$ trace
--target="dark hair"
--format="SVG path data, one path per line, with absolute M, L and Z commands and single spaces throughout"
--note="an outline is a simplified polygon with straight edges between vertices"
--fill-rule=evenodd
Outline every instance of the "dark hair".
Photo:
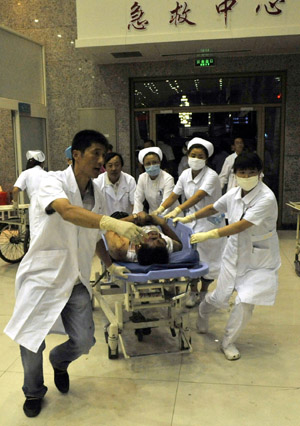
M 83 154 L 87 148 L 89 148 L 92 144 L 93 143 L 98 143 L 104 146 L 107 151 L 108 147 L 108 142 L 105 136 L 99 132 L 94 130 L 82 130 L 75 135 L 72 142 L 72 146 L 71 150 L 78 150 Z
M 27 161 L 26 166 L 26 170 L 30 169 L 38 165 L 40 166 L 40 165 L 44 163 L 45 162 L 40 162 L 33 158 L 31 158 Z
M 144 141 L 144 145 L 146 142 L 150 142 L 152 144 L 150 145 L 154 147 L 155 146 L 155 142 L 153 140 L 149 139 L 145 139 Z
M 118 156 L 120 159 L 122 167 L 123 167 L 124 163 L 122 155 L 118 153 L 114 152 L 109 152 L 111 153 L 106 154 L 105 158 L 105 162 L 103 163 L 105 164 L 110 161 L 113 157 Z
M 207 148 L 201 144 L 195 144 L 191 146 L 188 151 L 188 155 L 189 155 L 191 151 L 195 148 L 202 149 L 204 152 L 208 160 L 209 156 L 209 154 Z
M 242 153 L 236 157 L 233 167 L 234 173 L 236 173 L 238 169 L 244 170 L 247 169 L 256 169 L 260 172 L 262 170 L 263 166 L 262 162 L 260 158 L 256 153 L 252 152 L 250 153 Z
M 161 159 L 158 153 L 153 151 L 154 152 L 149 151 L 151 152 L 146 152 L 148 153 L 144 156 L 143 160 L 143 164 L 145 159 L 148 155 L 153 155 L 157 156 L 161 164 Z
M 146 244 L 142 244 L 140 248 L 137 253 L 137 259 L 139 264 L 142 265 L 161 264 L 165 264 L 169 263 L 169 256 L 168 249 L 165 247 L 150 247 Z

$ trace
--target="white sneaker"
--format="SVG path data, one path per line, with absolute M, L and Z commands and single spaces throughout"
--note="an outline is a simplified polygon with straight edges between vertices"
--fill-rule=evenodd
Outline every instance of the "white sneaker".
M 206 334 L 208 331 L 208 319 L 205 319 L 198 314 L 198 319 L 197 317 L 196 325 L 197 333 L 202 334 Z
M 199 293 L 198 293 L 191 291 L 187 297 L 185 305 L 186 307 L 191 308 L 195 306 L 200 303 L 200 297 Z
M 234 344 L 230 344 L 226 347 L 223 347 L 223 345 L 221 345 L 221 350 L 224 354 L 227 360 L 236 360 L 240 358 L 240 353 Z

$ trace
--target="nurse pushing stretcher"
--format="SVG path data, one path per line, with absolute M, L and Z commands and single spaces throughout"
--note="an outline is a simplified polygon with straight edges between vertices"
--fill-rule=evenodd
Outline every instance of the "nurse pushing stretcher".
M 274 305 L 278 284 L 278 271 L 280 264 L 279 244 L 276 229 L 278 210 L 276 199 L 273 193 L 260 179 L 262 171 L 262 162 L 256 153 L 244 153 L 237 157 L 234 164 L 234 172 L 236 176 L 238 187 L 232 189 L 215 202 L 184 218 L 175 218 L 173 222 L 187 223 L 221 213 L 228 213 L 229 225 L 204 232 L 200 232 L 191 236 L 191 243 L 197 243 L 201 245 L 208 240 L 218 241 L 224 237 L 229 237 L 222 258 L 221 267 L 216 289 L 212 292 L 207 294 L 199 307 L 199 314 L 197 322 L 197 332 L 202 333 L 208 332 L 208 321 L 210 314 L 217 309 L 226 307 L 233 292 L 237 292 L 234 307 L 229 318 L 221 345 L 221 349 L 228 360 L 235 360 L 240 358 L 240 354 L 234 343 L 250 319 L 255 305 Z
M 186 201 L 164 216 L 166 218 L 176 218 L 181 212 L 186 210 L 189 216 L 198 210 L 218 200 L 222 196 L 220 180 L 217 173 L 206 165 L 208 158 L 214 153 L 214 148 L 212 143 L 201 138 L 195 137 L 187 144 L 189 169 L 183 171 L 179 178 L 175 187 L 170 195 L 152 214 L 164 214 L 166 210 L 175 203 L 183 193 Z M 191 290 L 186 306 L 191 308 L 201 301 L 207 291 L 209 284 L 218 277 L 223 249 L 226 241 L 221 241 L 208 240 L 204 244 L 198 245 L 197 249 L 201 260 L 209 265 L 209 273 L 201 278 L 202 285 L 200 293 L 198 293 L 197 286 L 193 284 Z M 189 227 L 193 228 L 193 232 L 208 231 L 213 229 L 217 226 L 205 219 L 206 220 L 190 221 Z M 225 226 L 225 222 L 223 217 L 217 227 Z

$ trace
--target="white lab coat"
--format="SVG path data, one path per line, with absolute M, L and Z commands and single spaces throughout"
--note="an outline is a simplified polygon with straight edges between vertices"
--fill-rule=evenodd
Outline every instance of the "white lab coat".
M 94 179 L 93 182 L 98 186 L 100 191 L 105 195 L 105 199 L 104 214 L 111 216 L 114 212 L 119 211 L 125 212 L 131 215 L 134 202 L 134 196 L 136 187 L 136 183 L 134 178 L 130 175 L 121 171 L 121 174 L 118 183 L 117 191 L 115 192 L 112 185 L 108 179 L 107 172 L 100 174 L 98 178 Z
M 255 225 L 240 233 L 229 237 L 223 254 L 221 270 L 218 280 L 217 288 L 218 300 L 214 300 L 213 293 L 210 302 L 219 307 L 225 307 L 234 289 L 236 290 L 242 303 L 260 305 L 274 305 L 278 284 L 278 271 L 280 264 L 279 244 L 276 229 L 278 211 L 276 199 L 272 191 L 263 183 L 259 182 L 257 186 L 245 196 L 241 198 L 241 187 L 234 188 L 223 196 L 214 204 L 214 208 L 220 212 L 228 212 L 229 223 L 237 222 L 242 218 Z
M 89 284 L 92 260 L 97 242 L 101 237 L 101 231 L 76 226 L 63 220 L 57 212 L 49 215 L 45 213 L 45 208 L 54 200 L 60 198 L 69 199 L 72 205 L 83 206 L 79 189 L 71 165 L 66 170 L 48 173 L 41 183 L 37 197 L 39 210 L 41 210 L 39 232 L 19 266 L 16 278 L 16 302 L 13 315 L 4 331 L 11 338 L 21 345 L 32 351 L 36 352 L 51 329 L 59 323 L 60 314 L 70 297 L 75 283 L 80 279 L 92 296 L 91 288 Z M 95 204 L 92 211 L 99 214 L 102 198 L 94 185 Z M 55 332 L 65 332 L 61 327 Z
M 155 210 L 160 206 L 162 202 L 166 200 L 172 192 L 174 187 L 174 178 L 168 173 L 160 169 L 160 172 L 156 179 L 152 180 L 146 172 L 142 173 L 139 177 L 135 192 L 133 213 L 137 213 L 144 210 L 143 201 L 147 200 L 149 207 L 149 213 Z M 167 208 L 166 213 L 167 213 L 171 210 Z M 178 201 L 175 205 L 179 205 Z
M 36 214 L 37 209 L 36 206 L 36 197 L 41 181 L 47 173 L 44 169 L 38 165 L 34 167 L 29 169 L 22 172 L 13 186 L 20 188 L 22 191 L 26 190 L 28 196 L 30 201 L 29 210 L 29 220 L 31 243 L 33 239 L 36 236 L 38 227 L 38 218 Z
M 237 159 L 237 155 L 234 151 L 234 153 L 228 156 L 225 160 L 220 173 L 219 176 L 221 183 L 222 190 L 227 183 L 227 188 L 226 192 L 227 192 L 232 188 L 237 186 L 237 183 L 235 175 L 233 171 L 233 167 L 236 157 Z
M 221 197 L 221 187 L 218 175 L 215 171 L 206 166 L 205 166 L 195 178 L 192 177 L 192 168 L 183 171 L 178 180 L 173 192 L 178 195 L 184 194 L 186 200 L 190 199 L 199 189 L 204 191 L 208 194 L 201 200 L 187 211 L 186 216 L 194 213 L 206 206 L 213 203 Z M 204 278 L 211 279 L 215 279 L 218 275 L 220 267 L 222 254 L 226 241 L 210 239 L 196 246 L 200 256 L 200 260 L 208 264 L 209 268 L 209 274 Z M 186 224 L 192 228 L 194 233 L 201 232 L 205 232 L 215 228 L 225 226 L 225 222 L 224 220 L 218 225 L 214 225 L 205 218 Z

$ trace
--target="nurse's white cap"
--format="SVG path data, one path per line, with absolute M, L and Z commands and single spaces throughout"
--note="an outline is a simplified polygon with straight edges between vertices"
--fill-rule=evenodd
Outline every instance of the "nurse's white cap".
M 142 164 L 145 156 L 150 153 L 154 153 L 158 155 L 162 162 L 163 156 L 161 149 L 158 147 L 148 147 L 150 148 L 145 148 L 140 151 L 138 157 L 139 162 Z
M 208 156 L 211 157 L 214 151 L 214 147 L 212 143 L 201 138 L 197 137 L 195 137 L 188 143 L 187 148 L 188 150 L 194 145 L 200 144 L 204 146 L 207 150 L 208 152 Z
M 26 159 L 29 160 L 33 158 L 34 159 L 39 162 L 43 162 L 45 160 L 45 156 L 43 152 L 39 150 L 30 150 L 26 152 Z

